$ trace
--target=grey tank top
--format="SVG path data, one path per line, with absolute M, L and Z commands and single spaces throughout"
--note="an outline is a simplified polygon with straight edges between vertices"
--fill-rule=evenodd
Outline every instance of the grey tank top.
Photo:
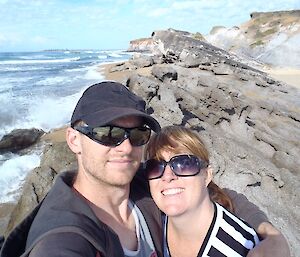
M 132 211 L 135 222 L 136 228 L 136 233 L 138 241 L 138 249 L 135 251 L 129 250 L 125 248 L 123 248 L 124 254 L 126 257 L 157 257 L 157 254 L 151 237 L 150 232 L 143 215 L 137 206 L 131 202 L 129 202 L 129 207 Z

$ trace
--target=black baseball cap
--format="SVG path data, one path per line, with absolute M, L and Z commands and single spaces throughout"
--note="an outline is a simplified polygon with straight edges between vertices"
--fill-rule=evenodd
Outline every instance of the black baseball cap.
M 117 82 L 109 81 L 103 81 L 105 82 L 98 83 L 91 86 L 84 91 L 73 112 L 71 119 L 71 127 L 78 121 L 83 121 L 88 125 L 92 127 L 103 126 L 110 124 L 114 120 L 122 117 L 133 116 L 141 117 L 148 126 L 155 132 L 159 132 L 161 128 L 158 121 L 145 112 L 146 103 L 142 98 L 136 95 L 123 85 Z

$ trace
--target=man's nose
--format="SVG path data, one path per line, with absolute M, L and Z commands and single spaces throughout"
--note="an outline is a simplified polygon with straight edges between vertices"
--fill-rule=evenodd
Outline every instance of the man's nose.
M 130 153 L 132 151 L 133 147 L 131 144 L 129 139 L 128 138 L 124 140 L 120 145 L 116 146 L 117 150 L 127 153 Z

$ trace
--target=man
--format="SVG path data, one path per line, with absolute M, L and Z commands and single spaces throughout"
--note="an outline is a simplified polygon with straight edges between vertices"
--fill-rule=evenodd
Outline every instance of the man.
M 6 240 L 0 254 L 1 257 L 94 257 L 117 256 L 155 257 L 162 256 L 161 239 L 162 238 L 161 218 L 159 211 L 149 196 L 147 182 L 141 175 L 141 171 L 137 172 L 142 158 L 143 145 L 147 144 L 152 129 L 155 132 L 161 130 L 157 121 L 145 112 L 145 102 L 118 82 L 103 82 L 90 87 L 83 94 L 76 106 L 71 119 L 71 127 L 67 129 L 66 139 L 70 148 L 76 155 L 78 160 L 78 172 L 66 172 L 58 176 L 54 185 L 41 204 L 10 235 Z M 247 221 L 257 225 L 265 239 L 258 250 L 251 253 L 251 256 L 270 256 L 270 244 L 279 243 L 272 247 L 281 250 L 281 253 L 288 254 L 288 248 L 285 240 L 279 232 L 267 222 L 266 216 L 255 206 L 247 201 L 246 198 L 232 191 L 229 191 L 235 203 L 237 203 L 238 215 L 246 218 L 249 213 L 252 213 Z M 282 252 L 283 248 L 287 249 L 286 253 Z M 272 256 L 289 256 L 272 254 Z

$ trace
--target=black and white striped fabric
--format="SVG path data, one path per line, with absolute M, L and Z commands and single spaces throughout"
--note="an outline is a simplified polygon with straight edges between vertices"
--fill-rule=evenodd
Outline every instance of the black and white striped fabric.
M 214 217 L 204 241 L 201 247 L 199 246 L 200 249 L 197 257 L 204 257 L 208 256 L 213 257 L 239 257 L 246 256 L 250 249 L 254 248 L 255 246 L 259 244 L 259 239 L 257 234 L 254 229 L 221 206 L 215 202 L 215 212 Z M 164 257 L 170 257 L 170 255 L 167 243 L 167 217 L 165 217 L 164 228 Z

